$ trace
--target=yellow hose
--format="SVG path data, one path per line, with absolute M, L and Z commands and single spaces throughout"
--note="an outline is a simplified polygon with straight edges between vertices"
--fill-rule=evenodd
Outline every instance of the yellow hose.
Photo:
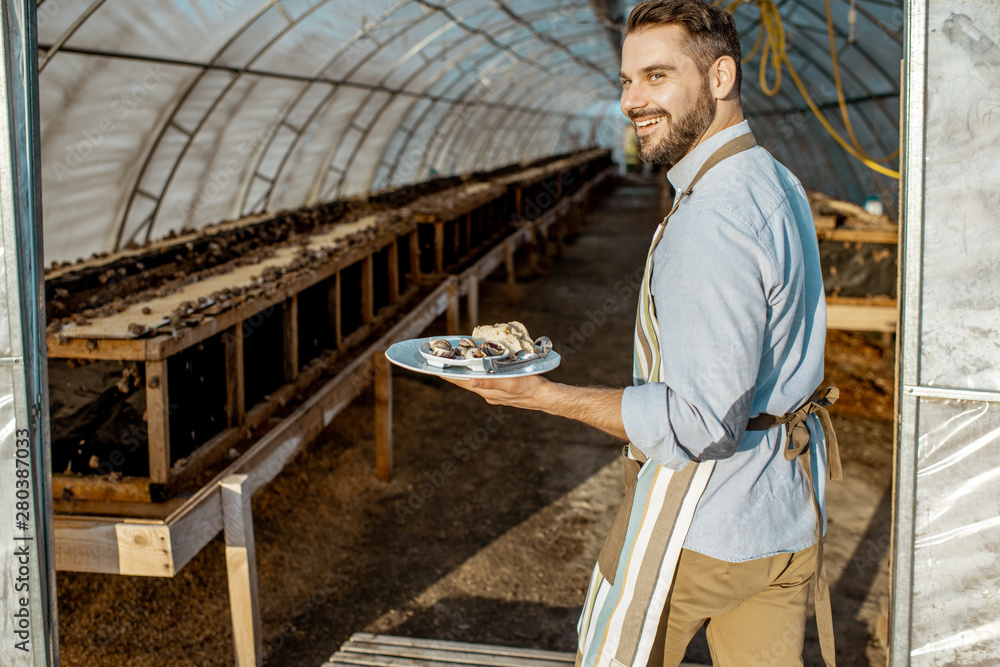
M 780 13 L 773 0 L 753 0 L 760 13 L 760 22 L 756 41 L 751 53 L 741 61 L 745 64 L 760 51 L 759 84 L 763 93 L 773 97 L 780 91 L 783 67 L 786 67 L 796 87 L 812 112 L 832 138 L 852 156 L 874 171 L 896 179 L 900 177 L 900 173 L 878 163 L 892 161 L 900 155 L 899 148 L 883 158 L 874 158 L 864 148 L 854 132 L 844 94 L 836 48 L 832 13 L 829 0 L 825 0 L 827 27 L 838 104 L 850 141 L 845 140 L 830 123 L 816 105 L 788 57 L 786 37 Z M 743 4 L 749 4 L 749 0 L 733 0 L 725 9 L 732 14 Z M 767 76 L 769 67 L 774 69 L 774 84 L 768 84 Z M 715 0 L 716 6 L 720 6 L 723 0 Z

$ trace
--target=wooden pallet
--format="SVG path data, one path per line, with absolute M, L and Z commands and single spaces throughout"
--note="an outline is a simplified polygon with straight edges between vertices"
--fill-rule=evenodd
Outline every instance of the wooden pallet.
M 345 665 L 363 667 L 567 667 L 575 664 L 576 655 L 572 653 L 448 641 L 433 640 L 363 633 L 356 633 L 321 667 L 335 667 Z M 681 667 L 701 667 L 690 663 L 682 663 Z
M 559 652 L 447 641 L 421 639 L 364 633 L 356 633 L 322 667 L 334 667 L 340 665 L 396 667 L 413 667 L 417 666 L 434 667 L 566 667 L 575 664 L 575 654 Z

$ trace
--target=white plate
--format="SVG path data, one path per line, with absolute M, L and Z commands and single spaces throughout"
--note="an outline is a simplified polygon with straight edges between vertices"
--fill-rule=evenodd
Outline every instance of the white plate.
M 386 358 L 395 365 L 417 372 L 442 377 L 462 379 L 492 377 L 522 377 L 545 373 L 557 368 L 561 361 L 561 356 L 552 349 L 543 358 L 525 365 L 520 365 L 508 370 L 499 370 L 494 373 L 472 370 L 467 368 L 452 366 L 440 368 L 430 365 L 420 352 L 421 346 L 429 342 L 432 337 L 407 340 L 393 344 L 385 353 Z M 460 337 L 444 337 L 436 336 L 435 338 L 444 338 L 450 342 L 452 338 L 457 341 Z
M 436 356 L 431 353 L 429 343 L 422 344 L 418 351 L 424 358 L 427 364 L 431 366 L 440 368 L 447 367 L 463 368 L 474 371 L 484 371 L 484 358 L 470 359 L 450 359 Z M 430 340 L 445 340 L 454 348 L 458 347 L 460 340 L 464 337 L 454 336 L 445 336 L 432 339 Z M 504 352 L 501 356 L 491 357 L 496 360 L 506 359 L 509 355 L 509 351 L 505 348 Z

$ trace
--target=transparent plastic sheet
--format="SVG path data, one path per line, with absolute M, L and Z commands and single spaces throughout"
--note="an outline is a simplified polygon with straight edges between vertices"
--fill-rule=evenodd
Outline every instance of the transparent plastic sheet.
M 936 667 L 946 665 L 995 665 L 1000 651 L 1000 592 L 997 585 L 997 564 L 1000 553 L 1000 495 L 995 491 L 1000 483 L 1000 404 L 993 403 L 921 399 L 919 403 L 919 438 L 917 467 L 911 660 L 913 667 Z
M 59 181 L 49 169 L 44 177 L 46 260 L 71 260 L 136 239 L 159 238 L 183 225 L 198 227 L 251 211 L 295 208 L 342 194 L 416 182 L 431 176 L 486 169 L 573 149 L 579 136 L 598 137 L 602 118 L 591 111 L 596 105 L 617 103 L 617 55 L 589 0 L 430 0 L 420 3 L 397 0 L 286 0 L 281 3 L 192 0 L 146 5 L 119 0 L 43 0 L 38 8 L 42 47 L 42 61 L 42 163 L 51 164 L 79 142 L 80 133 L 100 123 L 134 65 L 158 67 L 161 58 L 183 74 L 147 98 L 142 123 L 116 129 L 113 140 L 94 147 L 83 170 Z M 780 122 L 798 118 L 803 100 L 789 84 L 773 99 L 756 91 L 757 58 L 745 67 L 746 112 L 779 141 L 811 142 L 810 149 L 790 152 L 786 162 L 808 186 L 857 200 L 870 193 L 872 176 L 840 153 L 812 120 L 795 120 L 790 131 Z M 902 0 L 863 4 L 853 43 L 847 44 L 847 8 L 835 7 L 834 19 L 850 103 L 857 106 L 868 92 L 880 98 L 898 90 L 899 31 L 902 21 Z M 822 11 L 811 3 L 782 3 L 794 59 L 829 118 L 837 119 Z M 891 117 L 899 99 L 886 97 L 882 106 L 856 113 L 859 136 L 877 154 L 894 149 L 898 135 Z M 284 109 L 297 136 L 274 131 L 250 160 L 217 182 L 246 137 L 269 132 L 273 121 L 250 106 Z M 392 101 L 391 122 L 385 122 L 367 93 L 373 88 L 433 105 L 430 113 Z M 747 53 L 756 36 L 757 14 L 750 5 L 735 12 Z M 492 125 L 489 138 L 478 134 L 483 118 Z M 203 68 L 209 69 L 192 91 L 186 89 Z M 413 127 L 409 114 L 418 115 L 429 127 Z M 228 190 L 204 201 L 205 188 Z M 601 144 L 617 150 L 617 137 Z M 392 164 L 392 155 L 401 156 L 406 165 Z M 490 119 L 504 109 L 504 123 Z

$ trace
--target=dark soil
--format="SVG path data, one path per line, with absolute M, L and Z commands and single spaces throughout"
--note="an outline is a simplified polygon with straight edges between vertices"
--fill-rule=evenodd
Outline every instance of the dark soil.
M 389 484 L 374 476 L 373 399 L 369 391 L 347 408 L 323 435 L 253 499 L 260 597 L 268 665 L 318 667 L 354 632 L 364 631 L 568 651 L 575 651 L 575 626 L 590 572 L 622 492 L 617 457 L 621 443 L 578 424 L 533 412 L 491 408 L 473 395 L 437 379 L 397 370 L 394 381 L 395 475 Z M 846 392 L 834 410 L 848 482 L 830 485 L 827 552 L 841 665 L 883 665 L 886 657 L 874 636 L 879 605 L 888 594 L 887 560 L 892 433 L 893 348 L 879 336 L 830 332 L 827 380 Z M 484 285 L 481 301 L 483 322 L 521 320 L 534 335 L 550 335 L 565 358 L 550 379 L 577 384 L 620 385 L 629 382 L 637 280 L 657 218 L 654 182 L 627 180 L 589 219 L 578 241 L 554 262 L 547 278 L 522 276 L 515 306 L 508 305 L 501 280 Z M 233 660 L 224 549 L 218 537 L 171 580 L 58 572 L 60 641 L 64 666 L 231 665 Z M 711 663 L 702 639 L 689 648 L 689 661 Z M 814 638 L 807 647 L 806 665 L 821 665 Z

